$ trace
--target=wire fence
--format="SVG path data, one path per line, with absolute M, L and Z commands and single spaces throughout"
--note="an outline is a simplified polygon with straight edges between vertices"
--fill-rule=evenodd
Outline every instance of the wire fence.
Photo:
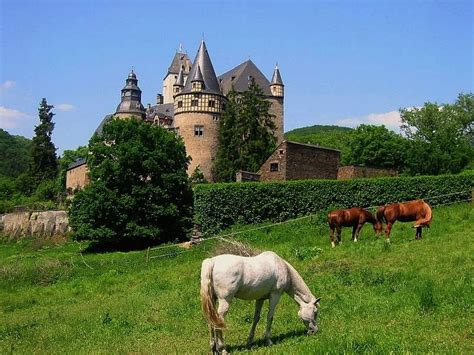
M 237 231 L 225 234 L 208 237 L 200 240 L 201 243 L 219 239 L 226 242 L 232 243 L 232 241 L 225 238 L 233 237 L 247 233 L 270 228 L 281 225 L 295 222 L 317 216 L 320 212 L 303 216 L 269 224 L 257 227 Z M 423 198 L 421 199 L 429 201 L 443 197 L 467 194 L 471 194 L 471 197 L 465 199 L 452 201 L 443 203 L 433 203 L 432 206 L 435 207 L 449 205 L 457 203 L 472 202 L 473 200 L 472 196 L 474 192 L 470 190 L 466 190 Z M 185 243 L 181 243 L 177 244 L 170 244 L 147 249 L 146 254 L 147 263 L 151 259 L 153 259 L 176 256 L 191 251 L 188 249 L 170 253 L 152 256 L 149 256 L 150 251 L 160 250 L 172 248 L 181 248 Z M 366 209 L 379 207 L 380 205 L 366 207 Z M 397 203 L 406 202 L 407 201 L 401 201 Z

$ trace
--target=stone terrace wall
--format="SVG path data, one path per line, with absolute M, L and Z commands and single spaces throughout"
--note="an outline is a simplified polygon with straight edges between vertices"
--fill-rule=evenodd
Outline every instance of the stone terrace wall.
M 398 175 L 397 171 L 393 169 L 375 168 L 371 167 L 353 166 L 341 166 L 338 171 L 337 179 L 344 179 L 363 178 L 386 177 L 386 176 L 390 177 Z
M 48 238 L 58 236 L 64 236 L 69 230 L 69 226 L 68 217 L 66 211 L 43 211 L 41 212 L 17 212 L 6 214 L 2 217 L 3 223 L 3 233 L 11 238 L 15 238 L 29 236 L 41 237 Z

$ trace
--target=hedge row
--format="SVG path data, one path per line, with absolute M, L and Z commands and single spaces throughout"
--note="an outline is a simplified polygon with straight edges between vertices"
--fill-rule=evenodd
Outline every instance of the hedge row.
M 194 193 L 195 222 L 201 225 L 202 231 L 205 235 L 213 234 L 235 224 L 252 224 L 271 221 L 275 222 L 306 215 L 335 208 L 346 208 L 355 206 L 369 207 L 422 198 L 434 205 L 470 199 L 474 183 L 474 172 L 464 174 L 436 176 L 406 177 L 347 180 L 310 180 L 264 183 L 243 183 L 205 184 L 195 186 Z

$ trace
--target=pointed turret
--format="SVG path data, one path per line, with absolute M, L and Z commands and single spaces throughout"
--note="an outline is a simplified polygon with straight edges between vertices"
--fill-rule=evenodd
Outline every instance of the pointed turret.
M 145 118 L 145 110 L 141 102 L 141 91 L 137 84 L 138 82 L 136 75 L 132 69 L 128 76 L 126 80 L 126 84 L 121 91 L 121 101 L 116 110 L 115 116 L 120 117 L 126 117 L 135 116 L 141 118 Z
M 184 86 L 184 75 L 183 68 L 181 68 L 178 74 L 178 76 L 174 85 L 173 84 L 173 89 L 174 95 L 175 95 L 181 92 Z
M 278 97 L 283 97 L 284 95 L 284 87 L 283 83 L 278 66 L 278 64 L 277 64 L 274 70 L 272 78 L 270 85 L 270 89 L 273 96 Z
M 212 64 L 204 41 L 202 41 L 199 48 L 188 77 L 193 78 L 187 81 L 185 86 L 183 92 L 190 92 L 195 90 L 192 90 L 192 79 L 199 77 L 198 71 L 201 72 L 200 76 L 202 78 L 203 86 L 202 91 L 210 93 L 215 93 L 220 94 L 220 87 Z
M 180 45 L 178 50 L 175 54 L 173 58 L 166 74 L 163 80 L 163 103 L 173 103 L 173 98 L 176 93 L 174 85 L 177 81 L 177 78 L 182 68 L 183 72 L 183 87 L 190 71 L 192 64 L 189 57 L 183 49 L 182 45 Z
M 204 79 L 200 68 L 198 64 L 197 70 L 195 72 L 193 77 L 191 77 L 191 91 L 196 92 L 203 91 L 205 88 Z

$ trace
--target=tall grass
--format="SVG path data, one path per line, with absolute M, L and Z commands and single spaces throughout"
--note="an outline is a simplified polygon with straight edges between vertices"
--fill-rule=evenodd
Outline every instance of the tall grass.
M 376 239 L 370 225 L 363 228 L 359 243 L 350 242 L 350 229 L 343 229 L 343 244 L 334 249 L 330 247 L 328 227 L 314 220 L 307 220 L 244 233 L 236 239 L 257 250 L 273 250 L 295 266 L 316 296 L 322 297 L 319 319 L 320 333 L 306 337 L 304 326 L 297 316 L 297 307 L 289 297 L 283 296 L 277 308 L 273 324 L 274 346 L 266 347 L 262 340 L 265 321 L 263 316 L 256 333 L 256 343 L 250 351 L 258 353 L 404 353 L 408 352 L 473 353 L 473 303 L 473 234 L 474 211 L 469 203 L 435 208 L 432 228 L 423 232 L 423 240 L 416 241 L 410 224 L 395 223 L 390 245 Z M 94 254 L 79 254 L 86 244 L 71 243 L 41 246 L 30 239 L 18 243 L 6 242 L 0 243 L 0 353 L 76 353 L 208 353 L 207 326 L 201 314 L 199 299 L 200 262 L 221 247 L 219 241 L 210 241 L 188 250 L 183 254 L 152 258 L 170 252 L 152 249 L 148 263 L 145 252 Z M 235 299 L 226 320 L 228 327 L 225 334 L 229 351 L 246 353 L 245 342 L 253 316 L 253 304 Z

